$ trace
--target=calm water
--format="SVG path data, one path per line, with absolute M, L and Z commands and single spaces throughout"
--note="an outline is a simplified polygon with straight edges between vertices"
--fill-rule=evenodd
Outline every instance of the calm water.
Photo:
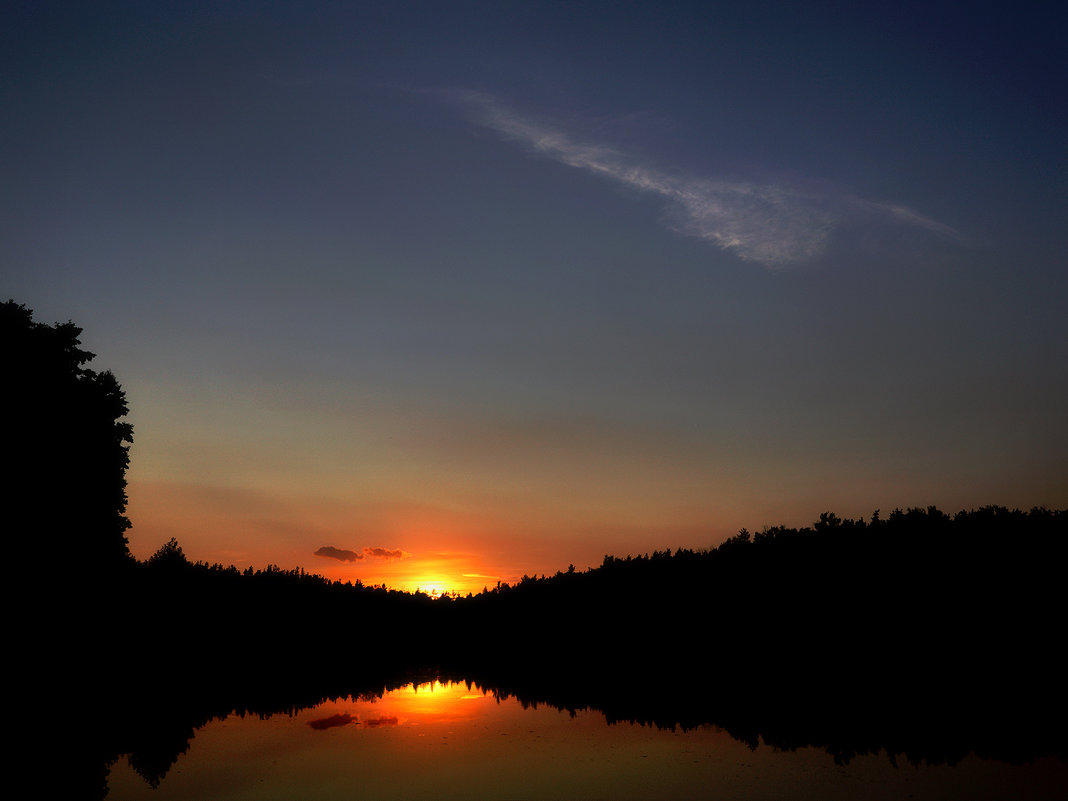
M 728 799 L 930 799 L 963 798 L 1061 799 L 1068 797 L 1068 764 L 1050 758 L 1022 767 L 970 757 L 954 767 L 895 765 L 884 755 L 860 757 L 843 766 L 816 748 L 782 753 L 762 744 L 754 750 L 714 727 L 682 732 L 625 724 L 608 725 L 600 712 L 562 712 L 553 707 L 523 707 L 513 697 L 502 701 L 472 686 L 434 682 L 397 690 L 374 700 L 352 698 L 265 720 L 233 716 L 198 730 L 189 748 L 154 790 L 122 759 L 111 768 L 109 799 L 392 799 Z

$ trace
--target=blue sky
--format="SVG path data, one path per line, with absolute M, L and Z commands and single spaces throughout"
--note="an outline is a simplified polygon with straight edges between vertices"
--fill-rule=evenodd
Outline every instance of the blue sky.
M 0 14 L 0 294 L 28 304 L 44 322 L 72 319 L 85 329 L 83 342 L 126 388 L 136 429 L 130 476 L 131 549 L 142 557 L 175 535 L 192 558 L 260 566 L 267 562 L 392 583 L 464 586 L 463 572 L 506 577 L 598 562 L 603 554 L 713 545 L 742 526 L 808 523 L 828 508 L 851 517 L 913 504 L 957 508 L 1068 504 L 1068 325 L 1066 321 L 1066 12 L 1053 3 L 612 3 L 357 3 L 5 4 Z M 405 559 L 343 563 L 313 555 L 318 548 L 404 550 Z

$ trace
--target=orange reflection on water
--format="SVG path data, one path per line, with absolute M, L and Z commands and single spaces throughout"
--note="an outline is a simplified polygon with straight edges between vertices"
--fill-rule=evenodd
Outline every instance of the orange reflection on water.
M 410 685 L 374 699 L 350 699 L 325 704 L 316 709 L 316 717 L 307 723 L 314 729 L 324 729 L 347 725 L 369 728 L 388 726 L 406 726 L 413 727 L 470 720 L 480 716 L 496 705 L 495 696 L 485 693 L 476 686 L 462 683 L 446 683 L 435 681 Z
M 574 715 L 547 705 L 525 705 L 466 684 L 431 682 L 394 690 L 379 698 L 343 698 L 295 713 L 263 719 L 234 715 L 201 728 L 160 785 L 154 789 L 123 759 L 111 767 L 109 801 L 253 801 L 268 797 L 334 801 L 404 799 L 415 801 L 463 801 L 523 798 L 539 801 L 611 799 L 625 801 L 667 798 L 689 801 L 741 798 L 819 798 L 830 801 L 961 798 L 1062 799 L 1068 763 L 1048 760 L 1027 767 L 985 762 L 970 756 L 957 766 L 894 764 L 883 755 L 863 756 L 841 766 L 827 753 L 811 747 L 785 752 L 763 745 L 755 750 L 712 726 L 685 731 L 626 724 L 607 725 L 603 714 L 580 710 Z

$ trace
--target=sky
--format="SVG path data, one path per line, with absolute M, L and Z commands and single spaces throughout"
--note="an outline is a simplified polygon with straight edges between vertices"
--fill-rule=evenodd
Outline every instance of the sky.
M 135 430 L 128 481 L 131 553 L 144 559 L 174 536 L 189 559 L 261 569 L 269 564 L 404 589 L 465 591 L 652 550 L 713 547 L 742 528 L 809 524 L 826 510 L 848 518 L 930 504 L 950 512 L 988 505 L 1068 507 L 1068 49 L 1068 13 L 1062 3 L 301 2 L 55 3 L 0 4 L 0 297 L 24 303 L 41 323 L 75 321 L 98 370 L 112 370 L 126 391 Z

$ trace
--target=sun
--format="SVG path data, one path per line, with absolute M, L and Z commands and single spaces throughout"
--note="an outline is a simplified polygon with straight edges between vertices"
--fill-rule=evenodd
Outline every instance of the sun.
M 451 585 L 453 582 L 449 579 L 440 575 L 433 575 L 431 576 L 422 576 L 410 581 L 411 589 L 412 592 L 421 592 L 433 598 L 439 598 L 453 593 Z
M 423 555 L 415 551 L 402 559 L 384 560 L 363 560 L 356 564 L 346 566 L 347 577 L 357 579 L 366 586 L 378 587 L 383 586 L 393 590 L 409 593 L 420 593 L 434 598 L 462 596 L 480 593 L 486 586 L 493 587 L 499 579 L 499 571 L 491 570 L 478 555 L 465 552 L 434 552 Z

